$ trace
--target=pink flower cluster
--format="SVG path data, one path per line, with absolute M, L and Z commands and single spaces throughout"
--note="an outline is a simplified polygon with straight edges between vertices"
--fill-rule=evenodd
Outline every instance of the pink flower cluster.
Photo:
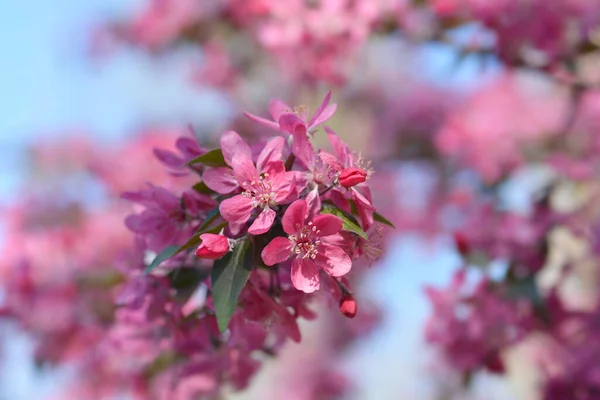
M 159 374 L 174 385 L 171 394 L 186 393 L 193 396 L 216 394 L 227 381 L 239 390 L 245 388 L 260 365 L 256 354 L 275 354 L 286 340 L 301 341 L 298 318 L 313 319 L 316 315 L 309 307 L 320 288 L 321 296 L 334 300 L 343 316 L 355 318 L 358 308 L 346 277 L 357 259 L 380 256 L 374 249 L 381 246 L 380 221 L 389 224 L 385 218 L 375 212 L 368 183 L 372 170 L 359 154 L 355 153 L 329 128 L 325 128 L 333 151 L 314 150 L 311 139 L 336 110 L 328 95 L 310 118 L 305 107 L 293 108 L 276 99 L 270 102 L 271 120 L 246 113 L 247 117 L 277 134 L 265 142 L 251 146 L 235 131 L 227 131 L 220 136 L 221 149 L 196 151 L 197 156 L 190 159 L 159 150 L 155 151 L 162 161 L 183 175 L 186 170 L 199 178 L 190 189 L 175 193 L 160 187 L 125 194 L 124 198 L 141 206 L 138 212 L 127 217 L 126 222 L 144 251 L 159 253 L 146 267 L 147 274 L 132 270 L 124 287 L 113 333 L 121 349 L 147 348 L 159 338 L 162 345 L 151 353 L 160 358 L 160 351 L 169 351 L 169 367 Z

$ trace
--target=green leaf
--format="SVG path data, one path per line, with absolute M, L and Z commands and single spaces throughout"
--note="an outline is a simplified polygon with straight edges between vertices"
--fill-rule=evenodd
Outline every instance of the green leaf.
M 160 252 L 146 269 L 146 273 L 150 273 L 154 269 L 163 262 L 178 253 L 180 246 L 175 245 L 168 246 Z
M 199 182 L 192 186 L 192 188 L 197 192 L 203 194 L 208 194 L 206 195 L 212 194 L 215 192 L 207 186 L 204 182 Z
M 380 214 L 376 212 L 374 212 L 373 216 L 375 221 L 382 223 L 395 229 L 395 227 L 393 223 L 391 222 L 386 218 Z
M 395 229 L 395 228 L 394 224 L 382 215 L 374 211 L 373 216 L 374 220 L 378 222 L 382 223 Z M 353 200 L 349 200 L 350 205 L 351 209 L 351 213 L 355 215 L 358 214 L 358 213 L 355 202 Z
M 533 277 L 528 277 L 523 279 L 510 283 L 507 289 L 507 297 L 513 299 L 525 298 L 535 305 L 543 305 L 543 300 L 536 282 Z
M 151 378 L 175 364 L 183 360 L 183 357 L 172 350 L 167 351 L 162 353 L 149 365 L 144 369 L 144 374 L 147 378 Z
M 341 210 L 335 206 L 331 204 L 322 204 L 322 208 L 321 212 L 325 214 L 331 214 L 337 216 L 342 219 L 343 224 L 342 227 L 343 230 L 352 232 L 356 234 L 367 241 L 368 236 L 361 228 L 356 220 L 352 215 Z
M 208 152 L 200 156 L 193 159 L 187 163 L 187 165 L 198 164 L 203 164 L 210 167 L 222 167 L 227 166 L 222 153 L 221 149 L 216 149 Z
M 205 280 L 210 274 L 210 269 L 203 269 L 192 267 L 183 267 L 174 270 L 169 273 L 168 278 L 169 278 L 171 287 L 176 290 L 176 298 L 183 303 L 189 299 L 196 290 L 201 282 Z
M 211 274 L 212 288 L 212 294 L 218 325 L 221 332 L 225 331 L 233 314 L 237 305 L 238 298 L 249 277 L 252 270 L 253 256 L 253 252 L 252 243 L 248 240 L 243 240 L 236 245 L 233 251 L 229 253 L 224 257 L 215 261 Z

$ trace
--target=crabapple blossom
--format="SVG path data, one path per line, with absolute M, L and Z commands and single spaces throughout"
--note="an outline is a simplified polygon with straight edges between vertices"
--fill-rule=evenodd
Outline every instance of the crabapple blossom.
M 291 274 L 292 282 L 297 289 L 310 293 L 319 289 L 319 268 L 324 270 L 327 274 L 336 277 L 345 275 L 351 269 L 351 260 L 341 248 L 327 242 L 327 237 L 338 234 L 342 228 L 342 220 L 336 216 L 324 214 L 311 216 L 305 200 L 301 199 L 291 204 L 286 211 L 282 220 L 283 229 L 289 238 L 281 237 L 274 238 L 263 250 L 261 256 L 267 266 L 272 266 L 292 258 L 292 267 Z

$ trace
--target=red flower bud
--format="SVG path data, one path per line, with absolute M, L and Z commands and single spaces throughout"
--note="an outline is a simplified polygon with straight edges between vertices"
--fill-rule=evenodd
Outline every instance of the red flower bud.
M 348 294 L 344 294 L 341 299 L 339 305 L 339 309 L 342 314 L 348 318 L 354 318 L 357 313 L 357 304 L 355 300 L 352 295 Z
M 466 256 L 470 253 L 470 246 L 465 235 L 460 232 L 456 231 L 453 235 L 454 241 L 456 248 L 461 255 L 461 256 L 465 257 Z
M 211 259 L 218 259 L 223 257 L 229 250 L 229 240 L 226 236 L 220 235 L 207 233 L 199 236 L 202 241 L 195 254 L 200 258 Z
M 363 169 L 357 168 L 351 167 L 353 168 L 347 168 L 342 171 L 339 176 L 339 180 L 341 185 L 346 188 L 349 188 L 361 183 L 365 182 L 367 174 Z

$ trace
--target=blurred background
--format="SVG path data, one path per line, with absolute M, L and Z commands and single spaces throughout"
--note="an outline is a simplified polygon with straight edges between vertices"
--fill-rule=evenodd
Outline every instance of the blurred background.
M 567 146 L 556 138 L 567 120 L 576 119 L 579 132 L 595 131 L 595 97 L 580 117 L 570 117 L 570 88 L 547 77 L 551 58 L 562 50 L 550 50 L 562 20 L 535 1 L 527 2 L 531 12 L 521 17 L 545 19 L 538 32 L 503 31 L 484 13 L 507 13 L 523 1 L 495 2 L 452 14 L 457 2 L 429 1 L 289 1 L 275 5 L 266 1 L 58 0 L 46 3 L 26 0 L 8 3 L 0 15 L 2 62 L 1 68 L 0 165 L 0 241 L 5 252 L 0 263 L 2 290 L 0 400 L 134 398 L 125 393 L 86 397 L 68 389 L 79 379 L 81 359 L 90 357 L 85 348 L 100 346 L 105 320 L 88 321 L 88 309 L 111 302 L 113 287 L 86 286 L 90 275 L 103 282 L 114 278 L 103 274 L 115 266 L 111 250 L 133 245 L 133 237 L 122 224 L 131 207 L 118 197 L 121 192 L 143 188 L 148 181 L 171 185 L 173 180 L 153 155 L 153 148 L 172 148 L 177 137 L 189 134 L 189 125 L 206 148 L 214 148 L 221 133 L 231 126 L 250 139 L 258 134 L 242 116 L 243 110 L 265 116 L 269 99 L 277 97 L 315 109 L 329 89 L 339 111 L 329 123 L 346 142 L 372 160 L 375 170 L 373 189 L 374 204 L 397 225 L 386 237 L 384 255 L 356 279 L 362 304 L 373 304 L 374 328 L 336 355 L 336 363 L 354 384 L 346 399 L 536 399 L 541 380 L 523 360 L 534 357 L 516 344 L 504 353 L 505 374 L 485 370 L 466 374 L 440 355 L 439 344 L 423 333 L 433 309 L 424 286 L 446 287 L 459 267 L 469 262 L 454 231 L 474 214 L 473 197 L 525 218 L 531 216 L 533 200 L 557 174 L 552 168 L 563 159 L 546 157 L 551 150 L 561 154 Z M 317 348 L 328 317 L 326 313 L 316 321 L 302 321 L 305 342 L 286 344 L 280 359 L 267 360 L 247 390 L 223 396 L 231 399 L 300 398 L 290 395 L 276 398 L 276 387 L 285 381 L 281 371 Z M 483 268 L 473 268 L 468 279 L 476 281 L 482 276 L 505 276 L 514 247 L 498 256 L 490 256 Z M 530 226 L 510 225 L 490 218 L 488 228 L 511 237 L 527 231 Z M 515 43 L 527 43 L 533 50 L 516 62 Z M 586 170 L 575 162 L 586 158 L 570 152 L 569 172 Z M 573 293 L 595 293 L 594 289 L 573 285 Z M 593 141 L 574 139 L 575 149 Z M 564 195 L 565 208 L 578 201 Z M 577 183 L 590 176 L 573 172 Z M 492 233 L 481 233 L 497 244 Z M 462 385 L 468 374 L 469 389 Z

